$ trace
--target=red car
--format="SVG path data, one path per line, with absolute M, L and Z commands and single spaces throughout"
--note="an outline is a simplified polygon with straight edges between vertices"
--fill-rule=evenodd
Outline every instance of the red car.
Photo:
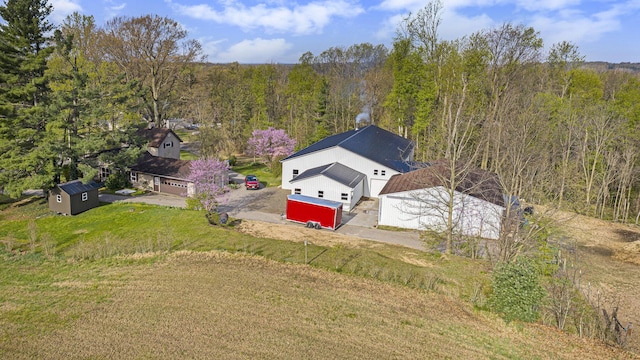
M 247 175 L 244 180 L 246 189 L 258 189 L 260 188 L 260 184 L 257 177 L 254 175 Z

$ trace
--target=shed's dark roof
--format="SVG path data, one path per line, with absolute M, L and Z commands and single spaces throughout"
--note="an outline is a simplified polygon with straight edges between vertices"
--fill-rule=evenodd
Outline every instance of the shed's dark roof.
M 413 148 L 413 142 L 374 125 L 369 125 L 361 129 L 352 130 L 328 137 L 305 148 L 282 160 L 286 160 L 333 147 L 338 146 L 369 159 L 394 170 L 401 172 L 406 172 L 410 170 L 410 166 L 404 161 Z
M 449 183 L 450 171 L 449 161 L 442 159 L 431 163 L 429 166 L 403 174 L 398 174 L 391 177 L 380 193 L 381 195 L 430 188 L 438 186 L 445 186 Z M 461 171 L 457 182 L 456 191 L 493 203 L 500 206 L 505 206 L 505 201 L 502 187 L 497 174 L 477 168 L 472 169 L 464 172 Z
M 57 185 L 61 190 L 70 195 L 73 195 L 81 193 L 100 188 L 102 186 L 92 181 L 84 185 L 81 180 L 74 180 L 68 182 Z
M 138 172 L 184 180 L 187 180 L 191 172 L 190 165 L 190 161 L 186 160 L 181 160 L 170 158 L 158 157 L 154 156 L 147 152 L 137 161 L 137 163 L 131 167 L 131 170 Z
M 291 183 L 319 175 L 323 175 L 344 185 L 351 187 L 356 186 L 365 176 L 365 175 L 351 168 L 336 162 L 328 165 L 325 165 L 307 170 L 302 173 L 290 181 Z
M 149 147 L 159 147 L 170 132 L 178 139 L 178 141 L 182 142 L 178 135 L 170 129 L 166 128 L 153 128 L 149 129 L 144 129 L 138 130 L 137 134 L 149 140 Z

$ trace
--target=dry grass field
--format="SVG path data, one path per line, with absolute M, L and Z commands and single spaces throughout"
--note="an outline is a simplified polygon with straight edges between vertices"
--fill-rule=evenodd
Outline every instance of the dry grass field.
M 39 217 L 42 212 L 30 203 L 0 212 L 0 224 L 14 228 L 12 245 L 22 244 L 23 255 L 0 254 L 0 359 L 128 359 L 132 358 L 269 359 L 386 358 L 425 359 L 640 359 L 639 336 L 632 337 L 627 351 L 536 324 L 506 324 L 494 314 L 474 308 L 469 299 L 477 280 L 488 281 L 487 264 L 462 258 L 430 256 L 418 251 L 371 242 L 327 231 L 317 231 L 302 227 L 243 221 L 233 230 L 205 227 L 187 211 L 139 205 L 107 205 L 79 217 Z M 638 251 L 640 234 L 637 228 L 559 212 L 554 216 L 565 231 L 572 263 L 581 269 L 581 287 L 601 292 L 602 301 L 619 304 L 619 317 L 622 322 L 640 320 L 640 255 Z M 107 216 L 125 229 L 134 215 L 153 219 L 151 235 L 166 227 L 173 229 L 173 241 L 158 237 L 156 244 L 148 244 L 129 231 L 104 230 L 98 222 Z M 22 229 L 35 217 L 40 230 L 59 240 L 56 258 L 30 254 Z M 323 254 L 309 265 L 302 265 L 302 238 L 314 244 L 312 256 Z M 106 248 L 96 256 L 78 255 L 78 248 L 86 252 Z M 66 229 L 81 224 L 85 232 L 70 232 Z M 115 241 L 139 242 L 125 246 Z M 412 276 L 423 276 L 419 282 Z M 140 247 L 144 252 L 131 252 Z
M 44 331 L 29 337 L 4 338 L 0 350 L 3 358 L 22 359 L 32 358 L 51 359 L 178 358 L 223 359 L 288 359 L 295 358 L 318 359 L 376 358 L 391 359 L 595 359 L 634 358 L 631 355 L 589 340 L 579 339 L 545 327 L 506 325 L 499 319 L 485 312 L 479 312 L 457 299 L 432 292 L 425 292 L 320 270 L 302 265 L 289 265 L 245 255 L 234 255 L 217 252 L 181 252 L 158 256 L 154 262 L 134 257 L 119 259 L 121 266 L 101 268 L 98 276 L 91 281 L 60 282 L 58 287 L 79 289 L 109 285 L 112 293 L 108 300 L 79 302 L 73 305 L 81 308 L 81 315 L 54 331 Z

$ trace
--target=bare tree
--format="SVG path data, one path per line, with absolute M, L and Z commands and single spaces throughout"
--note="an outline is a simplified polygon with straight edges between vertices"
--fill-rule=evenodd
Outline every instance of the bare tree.
M 181 25 L 172 19 L 155 15 L 148 15 L 140 17 L 116 17 L 109 21 L 102 32 L 100 44 L 104 51 L 106 60 L 115 62 L 129 79 L 138 79 L 148 90 L 149 99 L 144 99 L 149 109 L 150 121 L 162 126 L 167 109 L 171 104 L 171 92 L 184 67 L 196 61 L 201 61 L 201 45 L 195 40 L 187 40 L 187 31 L 183 29 Z

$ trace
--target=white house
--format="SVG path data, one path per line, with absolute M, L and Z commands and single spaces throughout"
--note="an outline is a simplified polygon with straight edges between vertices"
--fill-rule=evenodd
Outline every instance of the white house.
M 446 187 L 450 184 L 448 161 L 437 161 L 424 168 L 393 177 L 379 194 L 379 203 L 378 224 L 410 229 L 444 231 L 447 227 L 447 223 L 450 197 Z M 474 169 L 457 179 L 452 206 L 454 231 L 461 235 L 495 239 L 499 238 L 505 212 L 505 199 L 501 185 L 494 173 L 478 169 Z
M 415 150 L 413 143 L 409 140 L 373 125 L 369 125 L 361 129 L 352 130 L 328 137 L 305 148 L 282 160 L 282 188 L 317 198 L 320 194 L 324 198 L 342 202 L 350 208 L 358 202 L 362 196 L 375 198 L 393 175 L 409 172 Z
M 332 164 L 322 166 L 307 170 L 300 174 L 290 181 L 293 187 L 293 194 L 299 194 L 318 198 L 335 199 L 343 204 L 343 209 L 346 211 L 353 209 L 363 194 L 366 176 L 362 173 L 336 162 Z

